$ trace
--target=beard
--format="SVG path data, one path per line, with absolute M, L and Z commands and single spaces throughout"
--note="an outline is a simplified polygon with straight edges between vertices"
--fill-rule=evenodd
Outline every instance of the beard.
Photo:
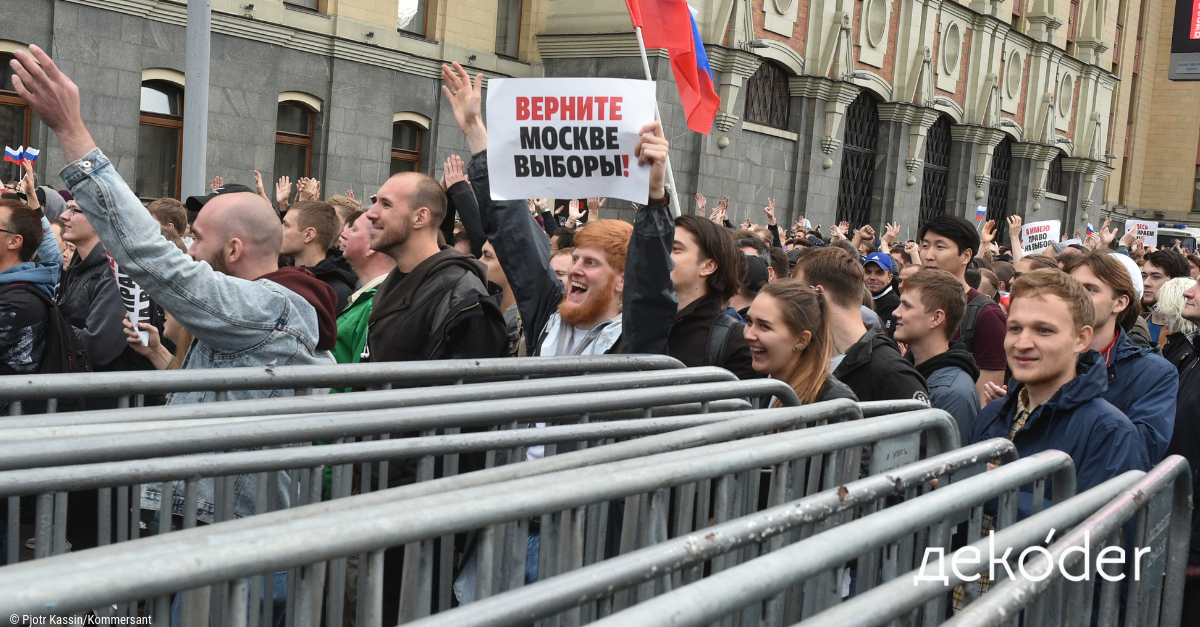
M 370 241 L 370 249 L 390 255 L 392 250 L 403 247 L 411 237 L 412 231 L 411 223 L 407 220 L 401 220 L 400 223 L 393 228 L 386 227 L 381 233 L 377 241 Z
M 616 279 L 615 274 L 610 276 L 607 282 L 602 286 L 589 288 L 585 299 L 578 304 L 569 302 L 567 298 L 570 288 L 564 294 L 559 307 L 559 313 L 563 320 L 573 326 L 579 326 L 586 323 L 597 321 L 597 318 L 609 310 L 615 299 L 613 292 Z

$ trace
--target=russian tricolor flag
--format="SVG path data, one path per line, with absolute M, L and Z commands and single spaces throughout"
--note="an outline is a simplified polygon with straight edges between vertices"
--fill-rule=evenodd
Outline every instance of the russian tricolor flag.
M 1086 234 L 1090 236 L 1091 235 L 1095 232 L 1094 228 L 1093 227 L 1090 223 L 1087 223 L 1086 230 Z
M 690 8 L 685 0 L 626 0 L 633 27 L 642 29 L 645 47 L 668 49 L 671 65 L 689 128 L 694 131 L 705 134 L 709 133 L 720 103 L 720 98 L 715 92 L 711 69 L 701 37 Z
M 37 158 L 40 153 L 40 151 L 31 147 L 24 150 L 21 157 L 23 160 L 27 160 L 31 163 L 35 162 Z
M 976 220 L 981 220 L 985 218 L 986 214 L 986 207 L 982 206 L 977 207 Z
M 23 152 L 23 146 L 19 147 L 15 150 L 7 146 L 5 146 L 4 162 L 20 163 Z

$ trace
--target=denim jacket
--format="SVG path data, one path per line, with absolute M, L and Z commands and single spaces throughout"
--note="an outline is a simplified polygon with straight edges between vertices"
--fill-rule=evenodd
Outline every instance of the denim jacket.
M 174 316 L 195 338 L 182 368 L 199 369 L 276 365 L 334 364 L 330 352 L 317 350 L 319 332 L 315 308 L 299 295 L 270 280 L 249 281 L 214 271 L 208 263 L 195 260 L 161 236 L 160 225 L 145 209 L 98 147 L 81 159 L 67 165 L 60 174 L 112 258 L 151 298 Z M 240 517 L 254 513 L 256 475 L 239 476 L 235 482 L 234 515 Z M 205 479 L 200 482 L 200 520 L 211 520 L 214 499 L 213 480 Z M 290 389 L 228 392 L 229 400 L 286 396 L 294 394 Z M 170 404 L 216 401 L 214 392 L 182 392 L 171 395 Z M 143 488 L 143 507 L 158 507 L 158 486 Z M 280 473 L 278 504 L 287 505 L 286 473 Z

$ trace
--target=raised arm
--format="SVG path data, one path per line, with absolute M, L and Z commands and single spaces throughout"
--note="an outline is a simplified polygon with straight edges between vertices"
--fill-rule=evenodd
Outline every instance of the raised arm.
M 635 151 L 640 164 L 651 164 L 650 201 L 635 214 L 634 231 L 628 246 L 622 302 L 622 350 L 626 353 L 668 354 L 667 339 L 678 309 L 678 299 L 670 276 L 673 266 L 671 255 L 674 239 L 674 222 L 665 190 L 665 164 L 668 147 L 660 122 L 651 122 L 643 127 Z

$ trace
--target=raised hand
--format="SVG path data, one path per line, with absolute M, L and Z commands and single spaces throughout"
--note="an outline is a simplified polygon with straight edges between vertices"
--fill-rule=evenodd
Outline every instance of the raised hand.
M 863 240 L 870 241 L 874 241 L 876 233 L 871 225 L 864 225 L 858 232 L 861 236 Z
M 890 249 L 892 244 L 898 236 L 900 232 L 900 225 L 896 222 L 885 224 L 885 232 L 881 239 L 885 249 Z
M 669 143 L 665 136 L 660 122 L 655 121 L 646 124 L 641 128 L 639 138 L 634 148 L 634 153 L 638 158 L 639 165 L 651 165 L 650 175 L 649 200 L 659 200 L 665 198 L 666 163 L 668 155 Z
M 12 81 L 14 90 L 43 122 L 54 131 L 58 138 L 67 162 L 72 162 L 84 156 L 96 146 L 81 118 L 78 87 L 63 73 L 59 70 L 51 58 L 37 45 L 30 45 L 28 53 L 19 49 L 13 52 L 14 59 L 9 62 L 12 70 Z
M 442 65 L 443 92 L 451 104 L 456 121 L 466 137 L 473 155 L 487 149 L 487 133 L 481 114 L 482 92 L 482 73 L 476 74 L 473 83 L 468 73 L 456 62 L 451 66 Z
M 349 199 L 354 200 L 355 198 L 353 190 L 347 190 L 345 194 Z
M 768 197 L 768 205 L 763 209 L 767 217 L 767 224 L 773 226 L 777 225 L 777 222 L 775 212 L 775 200 Z
M 461 158 L 457 155 L 451 155 L 446 161 L 444 165 L 444 176 L 446 189 L 459 182 L 466 180 L 464 173 L 464 164 Z
M 568 206 L 568 220 L 569 224 L 573 224 L 579 221 L 582 217 L 582 211 L 578 199 L 570 199 Z
M 1130 247 L 1137 239 L 1137 229 L 1129 229 L 1121 238 L 1119 244 L 1122 246 Z
M 1116 234 L 1116 229 L 1110 229 L 1112 218 L 1106 218 L 1102 227 L 1099 233 L 1099 243 L 1105 247 L 1108 247 L 1114 239 Z
M 600 219 L 600 210 L 604 205 L 607 199 L 608 198 L 587 198 L 588 222 Z
M 256 187 L 256 193 L 268 201 L 268 203 L 271 201 L 265 190 L 261 174 L 258 170 L 253 171 L 255 179 Z
M 1023 223 L 1021 216 L 1014 215 L 1008 217 L 1007 222 L 1008 222 L 1010 239 L 1014 241 L 1020 241 L 1020 234 Z
M 984 225 L 981 234 L 981 243 L 986 244 L 991 242 L 995 239 L 996 231 L 995 220 L 988 220 Z
M 292 184 L 289 177 L 285 175 L 280 177 L 276 184 L 276 202 L 279 206 L 281 212 L 287 207 L 292 191 Z
M 211 185 L 210 186 L 210 191 L 215 192 L 219 188 L 223 186 L 224 182 L 222 176 L 215 176 Z
M 694 197 L 697 205 L 698 211 L 698 215 L 705 218 L 706 212 L 706 199 L 701 193 L 697 192 Z
M 298 201 L 304 201 L 319 200 L 320 183 L 317 179 L 311 178 L 302 178 L 298 186 Z

